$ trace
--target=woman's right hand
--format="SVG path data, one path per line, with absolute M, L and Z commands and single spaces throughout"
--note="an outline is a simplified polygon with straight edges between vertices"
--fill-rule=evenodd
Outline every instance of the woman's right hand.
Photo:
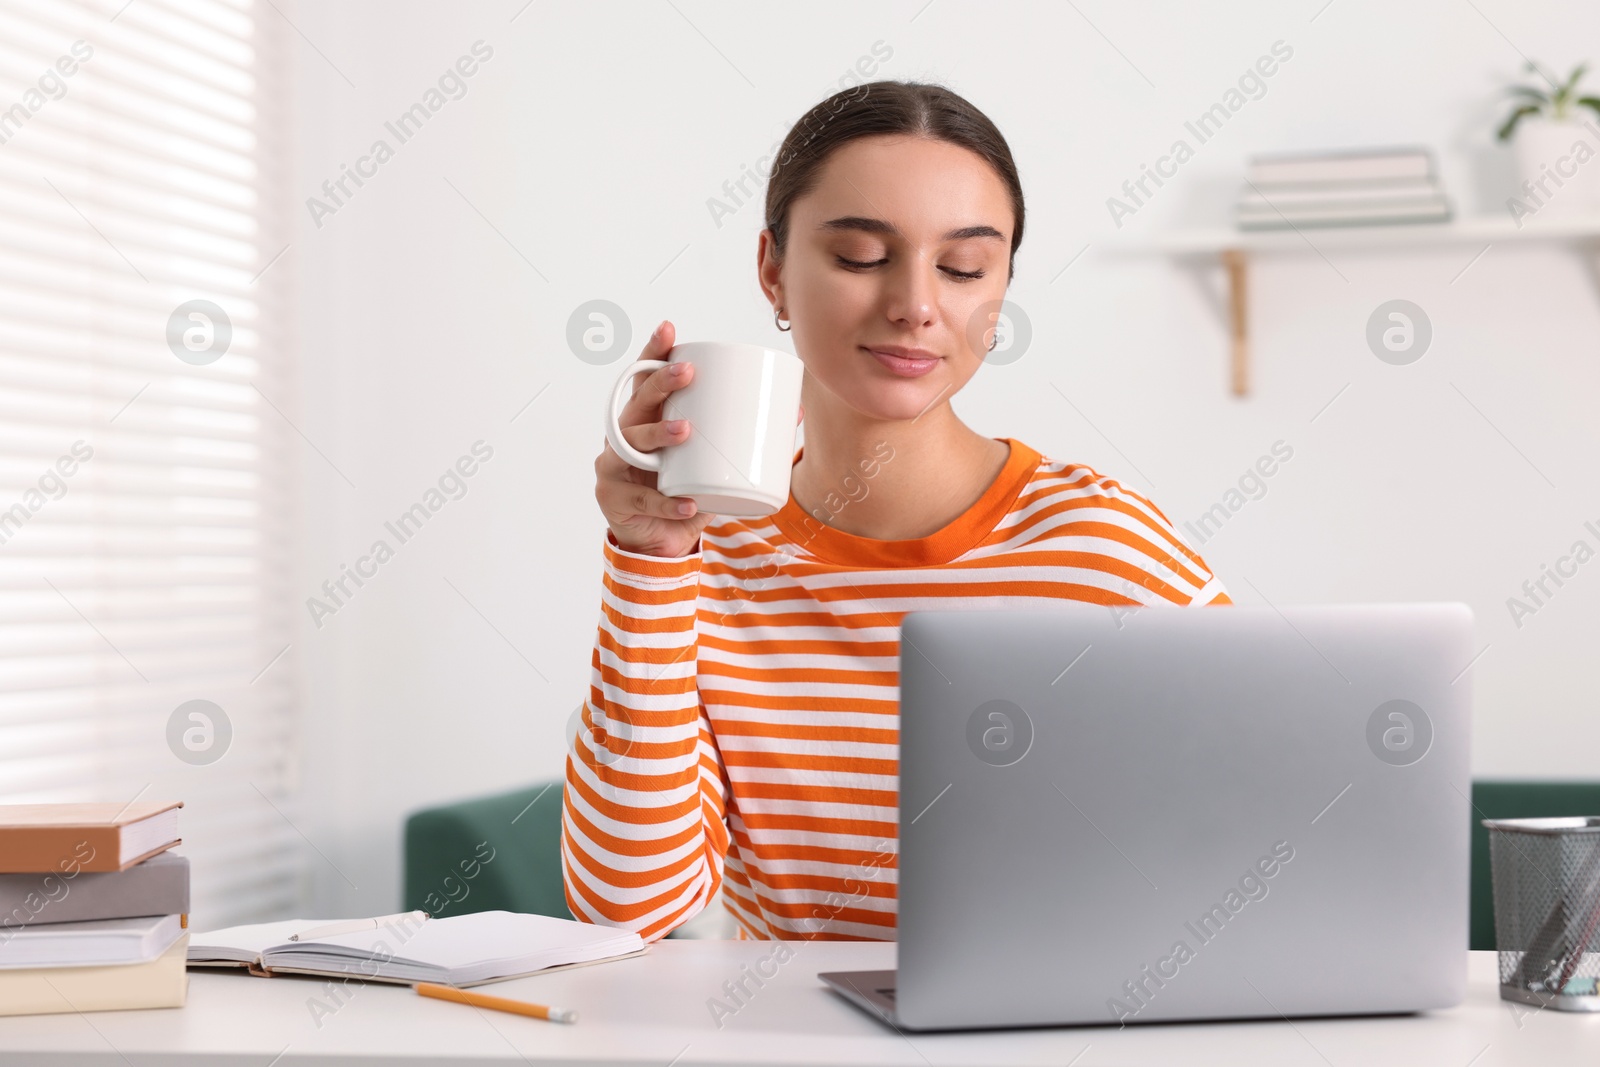
M 667 497 L 656 489 L 658 473 L 635 468 L 617 454 L 607 442 L 594 464 L 597 477 L 595 495 L 616 542 L 625 549 L 642 554 L 677 558 L 690 554 L 714 514 L 699 512 L 694 499 L 687 497 Z M 662 406 L 669 394 L 693 382 L 693 364 L 680 363 L 637 377 L 633 392 L 620 414 L 619 424 L 624 440 L 643 453 L 686 441 L 692 431 L 687 420 L 662 421 Z M 664 360 L 674 345 L 675 328 L 666 320 L 652 334 L 638 358 L 642 360 Z

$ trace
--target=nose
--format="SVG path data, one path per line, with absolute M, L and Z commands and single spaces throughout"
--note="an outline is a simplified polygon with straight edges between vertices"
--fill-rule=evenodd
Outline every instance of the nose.
M 933 264 L 920 255 L 902 263 L 890 282 L 886 311 L 889 318 L 897 324 L 913 328 L 931 325 L 936 321 L 938 275 Z

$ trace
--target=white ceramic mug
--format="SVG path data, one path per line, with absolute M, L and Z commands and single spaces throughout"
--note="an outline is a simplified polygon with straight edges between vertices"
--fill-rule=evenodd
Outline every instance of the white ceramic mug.
M 803 375 L 803 362 L 792 354 L 754 344 L 702 341 L 676 344 L 665 360 L 640 360 L 628 365 L 612 389 L 606 411 L 606 436 L 612 448 L 632 466 L 658 473 L 657 489 L 667 497 L 692 496 L 700 511 L 731 517 L 757 517 L 778 511 L 788 499 Z M 682 361 L 695 365 L 692 383 L 667 395 L 662 420 L 687 419 L 691 428 L 687 440 L 649 453 L 639 451 L 625 441 L 617 418 L 634 375 L 654 371 Z

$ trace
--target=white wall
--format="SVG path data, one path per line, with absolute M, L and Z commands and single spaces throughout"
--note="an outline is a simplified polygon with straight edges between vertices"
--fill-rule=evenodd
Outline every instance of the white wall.
M 1250 309 L 1256 356 L 1253 395 L 1231 398 L 1216 300 L 1168 262 L 1104 257 L 1111 239 L 1223 214 L 1247 154 L 1259 151 L 1418 143 L 1433 146 L 1462 212 L 1501 211 L 1511 164 L 1490 135 L 1524 51 L 1566 71 L 1580 42 L 1600 40 L 1600 10 L 1548 3 L 1351 0 L 1190 5 L 1078 2 L 1097 32 L 1067 4 L 808 4 L 788 12 L 698 0 L 581 5 L 506 0 L 483 4 L 307 3 L 289 11 L 314 48 L 301 47 L 295 202 L 355 160 L 479 38 L 494 56 L 355 196 L 317 228 L 306 211 L 286 262 L 301 282 L 302 390 L 295 421 L 314 447 L 301 448 L 309 495 L 298 601 L 359 555 L 479 438 L 495 451 L 467 486 L 320 630 L 301 614 L 308 742 L 299 824 L 318 849 L 315 913 L 345 914 L 398 906 L 400 820 L 412 808 L 558 776 L 564 723 L 585 689 L 598 602 L 602 522 L 591 495 L 602 399 L 618 367 L 587 366 L 565 348 L 565 321 L 578 303 L 601 296 L 625 307 L 639 340 L 665 316 L 680 335 L 781 343 L 753 274 L 760 196 L 717 228 L 705 204 L 880 40 L 893 51 L 876 76 L 942 80 L 984 109 L 1009 137 L 1030 208 L 1011 298 L 1031 316 L 1035 340 L 1020 362 L 983 371 L 956 404 L 973 426 L 1097 468 L 1148 492 L 1178 524 L 1197 517 L 1280 438 L 1295 456 L 1202 550 L 1242 604 L 1462 598 L 1479 613 L 1474 772 L 1482 776 L 1591 776 L 1600 747 L 1592 642 L 1600 616 L 1600 563 L 1590 564 L 1518 630 L 1504 603 L 1597 520 L 1597 283 L 1568 248 L 1495 245 L 1462 275 L 1477 247 L 1281 256 L 1256 265 Z M 1118 235 L 1104 204 L 1280 38 L 1295 50 L 1267 85 Z M 1397 296 L 1421 304 L 1434 324 L 1433 349 L 1410 368 L 1380 364 L 1363 341 L 1370 311 Z

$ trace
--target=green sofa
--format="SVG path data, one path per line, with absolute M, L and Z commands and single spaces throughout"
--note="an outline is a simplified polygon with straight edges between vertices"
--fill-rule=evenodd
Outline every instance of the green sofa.
M 500 794 L 485 796 L 416 811 L 405 820 L 403 910 L 423 910 L 443 916 L 491 910 L 503 910 L 573 918 L 566 904 L 559 852 L 563 783 L 555 781 Z
M 562 783 L 554 782 L 416 811 L 404 823 L 404 908 L 446 915 L 498 909 L 572 918 L 565 901 L 559 853 Z M 1482 780 L 1472 784 L 1470 948 L 1493 949 L 1495 944 L 1487 833 L 1480 819 L 1572 815 L 1600 815 L 1600 782 L 1582 782 Z

